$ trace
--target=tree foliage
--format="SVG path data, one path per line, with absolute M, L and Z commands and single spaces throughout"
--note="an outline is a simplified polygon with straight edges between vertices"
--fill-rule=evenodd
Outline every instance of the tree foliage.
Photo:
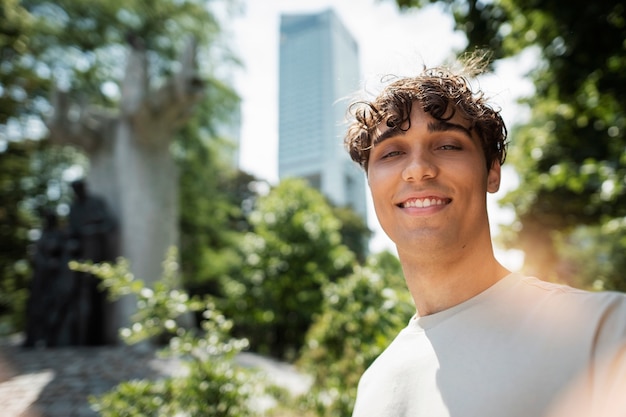
M 233 182 L 240 178 L 230 166 L 222 172 L 217 165 L 219 126 L 231 123 L 240 99 L 226 82 L 218 78 L 217 72 L 225 73 L 239 63 L 229 50 L 223 31 L 209 4 L 202 0 L 145 2 L 141 1 L 100 0 L 85 2 L 78 0 L 49 1 L 45 0 L 2 0 L 0 8 L 0 152 L 3 180 L 2 208 L 3 239 L 12 249 L 4 253 L 3 268 L 20 268 L 23 278 L 17 279 L 5 272 L 0 280 L 4 294 L 24 294 L 28 283 L 27 231 L 33 239 L 40 225 L 38 215 L 42 208 L 52 209 L 62 216 L 67 212 L 68 197 L 65 171 L 76 163 L 88 171 L 88 163 L 77 149 L 49 145 L 45 139 L 45 120 L 51 109 L 49 98 L 54 88 L 69 90 L 68 99 L 78 104 L 71 110 L 78 113 L 84 105 L 94 106 L 103 112 L 115 112 L 120 90 L 128 46 L 147 49 L 153 87 L 157 87 L 169 76 L 180 69 L 176 59 L 188 37 L 194 37 L 199 44 L 200 74 L 207 87 L 207 92 L 198 112 L 176 139 L 174 149 L 181 172 L 181 223 L 183 243 L 187 245 L 185 275 L 200 281 L 210 281 L 213 275 L 198 271 L 207 263 L 206 256 L 200 256 L 192 250 L 220 252 L 230 240 L 225 223 L 221 229 L 216 225 L 226 211 L 232 222 L 241 217 L 230 193 Z M 23 308 L 16 306 L 3 308 L 3 313 L 19 312 Z M 216 219 L 211 229 L 202 227 L 213 215 Z M 236 13 L 238 5 L 236 1 L 225 4 Z M 13 303 L 24 297 L 9 296 L 7 300 Z M 211 256 L 215 266 L 219 257 Z M 40 140 L 31 143 L 27 139 Z
M 0 330 L 10 332 L 22 329 L 24 322 L 25 308 L 32 269 L 33 243 L 38 237 L 45 214 L 49 212 L 59 217 L 67 210 L 71 199 L 68 185 L 62 179 L 64 171 L 77 164 L 85 164 L 79 153 L 69 147 L 50 147 L 47 142 L 28 140 L 17 142 L 9 142 L 6 149 L 0 155 L 0 317 L 3 317 L 5 329 Z
M 556 246 L 561 258 L 560 262 L 561 276 L 571 277 L 576 285 L 595 290 L 609 290 L 626 292 L 626 279 L 624 279 L 623 272 L 626 266 L 626 222 L 623 218 L 610 220 L 598 226 L 578 226 L 570 234 L 556 236 Z
M 23 178 L 28 176 L 31 151 L 29 144 L 11 144 L 7 150 L 0 154 L 0 199 L 2 203 L 0 211 L 0 316 L 17 316 L 24 313 L 27 283 L 30 273 L 30 268 L 26 255 L 30 241 L 28 233 L 33 221 L 31 214 L 19 207 L 21 202 L 25 199 L 25 192 L 15 178 Z M 16 323 L 11 323 L 8 330 L 14 327 Z
M 111 107 L 118 97 L 117 82 L 122 79 L 126 49 L 127 45 L 140 46 L 148 50 L 153 79 L 156 84 L 178 69 L 175 60 L 187 38 L 193 35 L 205 49 L 204 69 L 213 70 L 212 59 L 220 58 L 223 63 L 233 58 L 219 40 L 220 26 L 205 2 L 200 0 L 147 2 L 139 0 L 98 0 L 87 2 L 72 0 L 53 1 L 43 0 L 2 0 L 0 19 L 0 55 L 2 62 L 0 69 L 0 122 L 26 128 L 38 121 L 41 129 L 41 116 L 50 109 L 48 101 L 53 84 L 73 91 L 78 102 Z
M 399 262 L 396 256 L 388 252 L 382 252 L 371 256 L 363 267 L 357 267 L 352 274 L 335 282 L 328 283 L 323 289 L 324 299 L 321 311 L 307 334 L 306 343 L 298 363 L 300 367 L 314 376 L 313 389 L 304 398 L 305 403 L 320 416 L 350 415 L 355 401 L 358 382 L 362 374 L 389 344 L 416 311 L 406 287 Z
M 235 322 L 239 331 L 250 339 L 252 349 L 281 358 L 293 359 L 303 344 L 305 335 L 316 313 L 320 311 L 322 300 L 321 288 L 327 283 L 346 275 L 351 269 L 355 255 L 341 243 L 340 224 L 323 196 L 300 179 L 285 179 L 265 196 L 259 198 L 250 218 L 253 232 L 246 235 L 241 244 L 243 266 L 238 276 L 233 276 L 225 282 L 224 290 L 229 306 L 225 311 Z
M 116 263 L 89 264 L 72 262 L 71 268 L 96 275 L 113 299 L 131 295 L 136 296 L 137 308 L 131 327 L 121 329 L 122 338 L 129 343 L 133 344 L 167 335 L 168 348 L 163 353 L 180 362 L 186 373 L 157 380 L 137 380 L 124 382 L 105 394 L 91 399 L 95 409 L 104 417 L 129 416 L 136 417 L 152 415 L 179 415 L 233 417 L 250 417 L 259 415 L 251 406 L 252 395 L 262 395 L 263 381 L 235 363 L 234 356 L 248 345 L 245 340 L 231 338 L 229 332 L 233 324 L 216 307 L 210 298 L 191 297 L 183 290 L 177 288 L 179 268 L 176 250 L 172 247 L 163 263 L 163 277 L 150 288 L 140 279 L 133 276 L 125 259 L 118 259 Z M 180 325 L 181 317 L 192 311 L 201 312 L 201 333 Z
M 236 169 L 231 156 L 233 144 L 219 130 L 219 126 L 233 124 L 231 118 L 239 103 L 239 98 L 228 85 L 214 83 L 206 99 L 200 104 L 195 116 L 177 134 L 174 151 L 180 172 L 180 242 L 183 271 L 183 282 L 191 293 L 206 293 L 219 294 L 219 278 L 238 268 L 240 260 L 236 249 L 242 234 L 250 229 L 247 219 L 246 205 L 250 206 L 256 197 L 253 185 L 260 180 L 249 174 Z
M 626 216 L 626 98 L 624 91 L 626 78 L 626 7 L 621 1 L 603 0 L 593 2 L 556 0 L 498 0 L 491 2 L 476 0 L 396 0 L 400 7 L 422 6 L 428 3 L 444 3 L 454 15 L 458 28 L 466 32 L 469 42 L 468 49 L 489 48 L 497 59 L 512 56 L 529 47 L 540 51 L 541 60 L 529 76 L 535 84 L 535 94 L 522 101 L 532 109 L 529 122 L 513 130 L 510 158 L 521 178 L 521 187 L 506 196 L 504 203 L 515 207 L 518 221 L 507 233 L 508 244 L 521 247 L 527 252 L 527 265 L 530 270 L 548 278 L 568 280 L 568 276 L 556 270 L 556 265 L 568 249 L 557 250 L 555 240 L 575 243 L 567 236 L 581 225 L 596 227 Z M 613 242 L 619 245 L 619 237 Z
M 368 244 L 372 233 L 363 217 L 357 213 L 350 207 L 333 207 L 333 213 L 340 222 L 340 231 L 342 238 L 342 242 L 356 255 L 357 261 L 361 264 L 365 262 L 369 252 Z
M 0 126 L 0 137 L 7 135 L 7 124 L 11 119 L 15 122 L 26 119 L 29 114 L 36 114 L 40 109 L 37 101 L 48 91 L 49 83 L 49 78 L 41 71 L 33 61 L 32 56 L 37 56 L 41 51 L 39 46 L 33 45 L 32 38 L 38 35 L 41 28 L 36 17 L 18 0 L 1 0 L 0 5 Z

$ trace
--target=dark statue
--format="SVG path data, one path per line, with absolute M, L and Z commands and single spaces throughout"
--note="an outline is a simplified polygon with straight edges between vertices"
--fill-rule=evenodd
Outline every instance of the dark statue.
M 36 243 L 33 262 L 33 274 L 30 287 L 30 296 L 27 306 L 26 346 L 32 346 L 43 343 L 50 344 L 51 340 L 51 332 L 59 312 L 58 298 L 59 291 L 57 287 L 65 271 L 67 262 L 64 252 L 65 234 L 59 227 L 58 215 L 51 211 L 46 211 L 43 216 L 44 223 L 40 239 Z
M 71 184 L 75 197 L 70 209 L 66 227 L 61 230 L 56 214 L 49 212 L 45 214 L 45 222 L 41 237 L 35 247 L 33 276 L 30 297 L 27 309 L 27 325 L 25 346 L 69 346 L 100 345 L 105 343 L 105 314 L 106 294 L 98 288 L 99 279 L 89 274 L 70 270 L 67 263 L 72 260 L 100 262 L 113 260 L 112 237 L 115 225 L 106 204 L 100 197 L 89 194 L 85 182 L 81 180 Z

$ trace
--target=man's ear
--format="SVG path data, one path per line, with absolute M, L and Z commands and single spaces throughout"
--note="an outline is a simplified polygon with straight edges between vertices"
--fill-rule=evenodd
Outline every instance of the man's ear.
M 488 173 L 487 182 L 487 191 L 490 193 L 495 193 L 499 190 L 501 179 L 501 165 L 498 161 L 494 161 Z

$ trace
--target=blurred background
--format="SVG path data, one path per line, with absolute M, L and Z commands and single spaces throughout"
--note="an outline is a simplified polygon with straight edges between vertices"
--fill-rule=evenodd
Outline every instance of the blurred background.
M 489 198 L 490 218 L 498 258 L 510 269 L 586 289 L 626 291 L 626 112 L 626 16 L 622 2 L 427 0 L 284 0 L 32 1 L 0 0 L 0 336 L 18 338 L 22 346 L 39 349 L 118 345 L 141 340 L 161 346 L 191 336 L 195 347 L 212 341 L 218 355 L 242 349 L 292 365 L 315 380 L 315 389 L 302 398 L 287 400 L 290 395 L 273 393 L 285 414 L 297 408 L 299 415 L 349 415 L 359 374 L 412 315 L 393 245 L 378 227 L 363 175 L 348 158 L 342 146 L 347 104 L 354 98 L 377 93 L 387 75 L 413 75 L 423 67 L 449 63 L 465 52 L 484 47 L 492 53 L 491 70 L 476 81 L 501 111 L 509 130 L 510 145 L 501 190 Z M 248 415 L 244 405 L 239 413 L 210 411 L 194 415 Z M 225 375 L 214 370 L 193 380 L 219 379 Z M 175 406 L 185 410 L 205 393 Z M 231 338 L 246 341 L 232 350 Z M 232 402 L 247 396 L 238 391 Z M 215 391 L 223 397 L 223 383 Z

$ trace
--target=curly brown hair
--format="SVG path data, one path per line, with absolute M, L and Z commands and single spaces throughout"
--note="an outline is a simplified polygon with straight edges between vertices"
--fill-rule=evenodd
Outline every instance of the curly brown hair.
M 496 160 L 502 165 L 506 159 L 507 145 L 507 130 L 498 110 L 494 110 L 488 103 L 482 91 L 473 92 L 466 74 L 475 74 L 483 71 L 475 63 L 467 62 L 463 72 L 456 73 L 446 67 L 424 68 L 422 73 L 414 77 L 400 78 L 388 84 L 378 96 L 372 101 L 359 100 L 351 104 L 348 110 L 353 119 L 347 131 L 344 143 L 352 159 L 360 165 L 367 173 L 369 156 L 377 126 L 384 122 L 389 128 L 407 130 L 410 126 L 411 109 L 414 104 L 420 104 L 423 110 L 437 120 L 448 121 L 459 111 L 471 121 L 470 129 L 475 130 L 482 143 L 488 171 Z

